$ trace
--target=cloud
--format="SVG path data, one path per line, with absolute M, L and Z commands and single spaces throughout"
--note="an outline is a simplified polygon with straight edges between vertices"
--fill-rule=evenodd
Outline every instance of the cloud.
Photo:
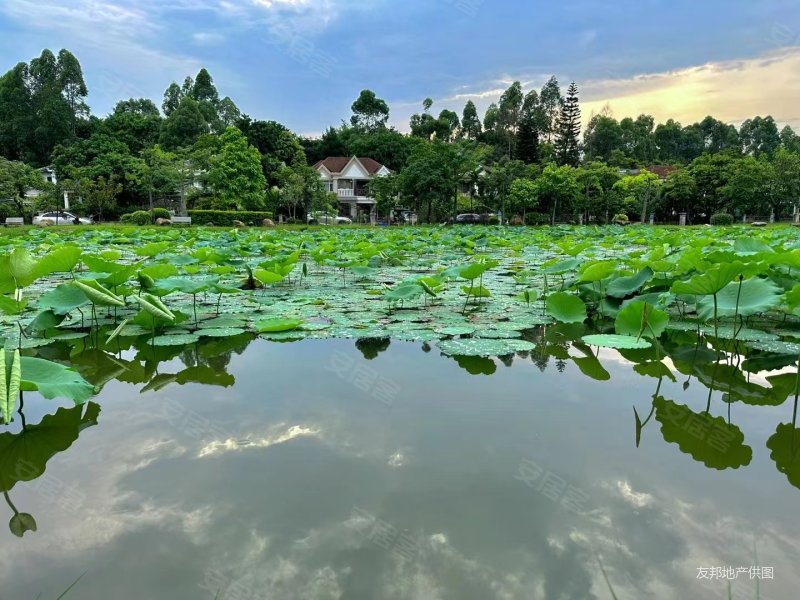
M 197 32 L 192 35 L 193 41 L 198 45 L 215 45 L 224 42 L 226 38 L 223 34 L 212 32 Z
M 653 115 L 658 123 L 674 118 L 685 125 L 699 121 L 709 114 L 723 121 L 738 124 L 753 116 L 770 114 L 780 123 L 800 128 L 800 108 L 795 100 L 800 96 L 800 45 L 768 53 L 749 59 L 713 62 L 673 71 L 642 74 L 627 78 L 601 78 L 578 83 L 581 93 L 581 105 L 584 122 L 608 105 L 616 118 L 635 117 L 643 113 Z M 473 100 L 481 113 L 491 102 L 496 102 L 513 80 L 521 80 L 526 89 L 539 88 L 549 76 L 517 73 L 514 77 L 505 74 L 491 81 L 457 88 L 447 97 L 436 101 L 436 107 L 460 111 L 467 100 Z M 408 129 L 407 118 L 421 105 L 421 101 L 390 103 L 396 109 L 393 121 L 401 129 Z
M 697 121 L 710 114 L 726 122 L 738 123 L 753 116 L 771 114 L 780 122 L 797 126 L 800 122 L 800 110 L 795 99 L 800 95 L 800 46 L 750 59 L 712 63 L 671 72 L 643 75 L 628 79 L 611 79 L 590 81 L 582 86 L 582 107 L 585 120 L 608 104 L 617 118 L 647 113 L 662 121 L 673 118 L 686 124 Z

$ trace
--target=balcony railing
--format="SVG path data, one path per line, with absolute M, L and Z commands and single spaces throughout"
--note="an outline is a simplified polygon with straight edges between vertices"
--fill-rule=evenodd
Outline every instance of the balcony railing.
M 338 197 L 343 198 L 368 198 L 368 193 L 366 189 L 338 189 L 336 193 Z

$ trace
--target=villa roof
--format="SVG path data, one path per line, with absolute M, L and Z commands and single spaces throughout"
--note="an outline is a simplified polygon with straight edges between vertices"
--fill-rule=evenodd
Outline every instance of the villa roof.
M 383 168 L 382 164 L 369 157 L 345 157 L 340 156 L 336 157 L 329 157 L 315 164 L 313 168 L 317 169 L 323 165 L 330 173 L 334 174 L 341 173 L 352 159 L 356 158 L 364 168 L 370 175 L 375 175 Z

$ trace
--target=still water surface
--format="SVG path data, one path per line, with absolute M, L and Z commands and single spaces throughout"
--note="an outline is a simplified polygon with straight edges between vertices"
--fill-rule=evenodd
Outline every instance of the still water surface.
M 773 567 L 774 578 L 759 580 L 742 571 L 731 583 L 734 598 L 791 599 L 800 587 L 800 494 L 778 470 L 765 444 L 780 422 L 792 422 L 791 401 L 779 407 L 732 406 L 731 420 L 740 427 L 753 454 L 749 466 L 723 470 L 709 468 L 664 439 L 654 418 L 645 426 L 637 449 L 634 404 L 645 420 L 657 380 L 640 376 L 615 351 L 601 352 L 601 363 L 612 377 L 603 383 L 586 378 L 573 363 L 550 360 L 543 373 L 530 358 L 458 362 L 420 344 L 392 342 L 361 350 L 352 341 L 332 340 L 279 344 L 257 340 L 218 368 L 228 387 L 186 383 L 140 394 L 140 386 L 112 380 L 95 400 L 101 408 L 96 425 L 85 427 L 73 444 L 50 459 L 43 477 L 15 485 L 8 497 L 18 511 L 33 514 L 39 528 L 20 539 L 0 531 L 0 599 L 5 600 L 54 599 L 85 572 L 66 600 L 274 600 L 471 600 L 612 598 L 601 564 L 618 599 L 728 598 L 728 581 L 697 579 L 702 567 Z M 708 390 L 695 381 L 685 391 L 679 381 L 663 380 L 659 394 L 703 412 Z M 56 411 L 57 405 L 31 394 L 25 396 L 25 417 L 29 425 Z M 159 365 L 159 373 L 178 373 L 186 365 L 176 358 Z M 712 413 L 726 417 L 728 408 L 715 395 Z

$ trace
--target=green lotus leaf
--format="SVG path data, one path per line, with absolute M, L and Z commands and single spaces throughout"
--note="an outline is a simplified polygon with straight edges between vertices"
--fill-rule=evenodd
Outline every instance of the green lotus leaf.
M 751 278 L 741 283 L 737 282 L 730 283 L 717 293 L 717 317 L 731 317 L 737 314 L 746 317 L 768 311 L 777 305 L 781 298 L 778 286 L 770 280 L 755 278 Z M 703 298 L 698 305 L 698 316 L 706 321 L 714 317 L 714 298 Z
M 546 310 L 547 314 L 559 321 L 565 323 L 579 323 L 585 321 L 587 317 L 586 306 L 584 302 L 577 296 L 566 292 L 556 292 L 548 296 L 546 300 Z
M 256 330 L 260 333 L 279 333 L 291 331 L 299 328 L 303 323 L 301 319 L 280 318 L 278 319 L 272 319 L 262 320 L 255 323 Z
M 48 399 L 61 398 L 71 400 L 77 404 L 87 401 L 95 392 L 95 388 L 87 382 L 73 369 L 58 363 L 39 358 L 24 356 L 20 360 L 21 368 L 21 384 L 20 389 L 24 391 L 37 391 L 44 397 Z
M 54 414 L 44 416 L 40 423 L 27 425 L 23 431 L 13 434 L 8 432 L 0 433 L 0 491 L 8 492 L 20 481 L 31 481 L 44 474 L 47 462 L 56 454 L 69 448 L 78 438 L 79 434 L 83 429 L 97 424 L 100 408 L 97 404 L 91 402 L 86 405 L 69 408 L 59 408 Z
M 40 296 L 37 302 L 40 307 L 44 309 L 51 309 L 54 313 L 65 315 L 76 309 L 89 304 L 89 300 L 86 294 L 78 287 L 69 283 L 63 283 Z
M 688 407 L 658 396 L 654 401 L 656 419 L 661 425 L 661 433 L 667 442 L 677 444 L 682 452 L 690 455 L 695 460 L 701 462 L 710 468 L 719 470 L 734 469 L 749 465 L 752 459 L 752 448 L 744 444 L 744 436 L 738 427 L 728 423 L 721 417 L 713 417 L 706 413 L 695 413 Z
M 79 262 L 82 252 L 80 248 L 76 246 L 65 245 L 55 249 L 39 259 L 33 269 L 33 274 L 35 279 L 54 273 L 61 272 L 71 272 Z
M 611 275 L 617 269 L 617 264 L 612 261 L 604 261 L 590 264 L 587 268 L 582 271 L 579 277 L 579 282 L 590 283 L 600 281 Z
M 247 332 L 246 330 L 234 327 L 220 327 L 216 328 L 204 328 L 197 331 L 198 334 L 203 337 L 228 337 L 237 336 Z
M 156 336 L 147 342 L 155 346 L 163 347 L 174 346 L 181 346 L 194 344 L 200 339 L 198 335 L 190 333 L 181 333 L 183 334 L 162 335 Z
M 586 335 L 581 338 L 583 342 L 591 346 L 596 346 L 614 349 L 645 349 L 651 346 L 651 342 L 644 338 L 637 338 L 637 336 L 605 334 Z
M 88 279 L 82 280 L 74 280 L 71 284 L 81 290 L 91 302 L 97 306 L 115 306 L 120 307 L 125 306 L 124 300 L 94 280 Z
M 718 293 L 724 288 L 735 278 L 744 272 L 744 264 L 738 262 L 718 264 L 709 269 L 704 274 L 696 274 L 688 281 L 678 281 L 673 284 L 671 288 L 671 292 L 676 294 L 703 295 L 713 295 Z
M 442 353 L 451 356 L 480 356 L 484 357 L 501 356 L 518 352 L 530 351 L 534 349 L 535 345 L 529 342 L 523 340 L 509 339 L 484 339 L 461 338 L 446 340 L 439 342 L 438 346 Z
M 800 452 L 797 451 L 800 447 L 800 428 L 794 428 L 792 424 L 785 423 L 778 425 L 776 433 L 769 438 L 767 445 L 771 452 L 770 457 L 775 463 L 779 471 L 784 474 L 792 485 L 800 489 Z
M 617 334 L 637 337 L 641 336 L 652 338 L 659 338 L 669 322 L 669 318 L 667 314 L 644 302 L 638 301 L 628 304 L 618 312 L 615 322 L 615 329 Z
M 632 276 L 617 277 L 611 280 L 606 287 L 605 291 L 607 295 L 616 298 L 623 298 L 632 294 L 640 291 L 645 284 L 653 278 L 654 274 L 652 268 L 647 267 Z

